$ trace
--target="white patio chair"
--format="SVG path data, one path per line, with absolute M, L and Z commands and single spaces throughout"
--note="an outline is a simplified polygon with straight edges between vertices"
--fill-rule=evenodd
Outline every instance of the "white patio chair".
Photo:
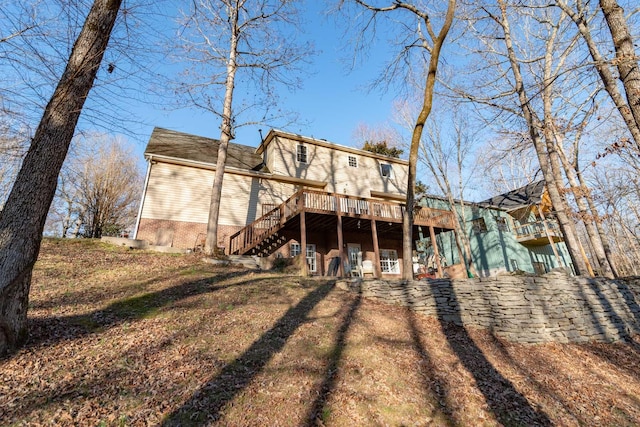
M 363 260 L 361 265 L 359 267 L 359 273 L 360 277 L 364 278 L 366 274 L 371 274 L 372 278 L 375 275 L 372 261 L 368 260 Z

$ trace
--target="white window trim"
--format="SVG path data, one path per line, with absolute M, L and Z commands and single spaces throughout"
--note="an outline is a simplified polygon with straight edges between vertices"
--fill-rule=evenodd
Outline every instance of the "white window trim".
M 290 256 L 293 257 L 294 257 L 300 254 L 301 250 L 301 247 L 299 243 L 295 242 L 291 242 L 290 245 Z
M 310 272 L 317 272 L 316 253 L 316 245 L 314 244 L 307 244 L 306 253 L 306 259 L 308 267 Z
M 307 264 L 310 272 L 317 272 L 316 253 L 316 244 L 307 244 L 306 251 L 305 255 Z M 300 243 L 296 242 L 290 242 L 290 257 L 295 257 L 301 253 L 301 247 Z
M 348 166 L 351 167 L 357 168 L 358 166 L 358 160 L 356 156 L 349 155 L 348 158 Z
M 393 178 L 394 176 L 394 174 L 393 165 L 389 163 L 380 163 L 380 172 L 382 177 L 385 178 Z M 385 175 L 384 172 L 383 168 L 385 165 L 389 167 L 389 175 Z
M 400 274 L 400 268 L 398 256 L 396 250 L 390 249 L 380 249 L 380 265 L 382 273 L 396 274 Z

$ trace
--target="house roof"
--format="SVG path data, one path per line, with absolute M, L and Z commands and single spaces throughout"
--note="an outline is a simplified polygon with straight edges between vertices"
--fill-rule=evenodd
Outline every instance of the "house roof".
M 213 139 L 156 127 L 152 133 L 144 153 L 146 157 L 155 155 L 216 165 L 220 141 Z M 256 148 L 233 143 L 229 143 L 228 148 L 226 166 L 244 170 L 267 171 L 261 156 L 256 153 Z
M 545 182 L 541 180 L 503 194 L 499 195 L 478 203 L 479 205 L 503 209 L 509 211 L 532 205 L 538 205 L 542 203 L 545 189 Z

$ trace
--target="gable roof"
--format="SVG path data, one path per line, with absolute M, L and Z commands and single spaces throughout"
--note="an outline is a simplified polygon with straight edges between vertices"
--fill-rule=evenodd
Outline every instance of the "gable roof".
M 150 156 L 162 156 L 177 159 L 187 160 L 216 165 L 220 141 L 157 127 L 152 132 L 144 153 L 145 157 Z M 229 143 L 228 148 L 226 166 L 244 170 L 265 171 L 262 156 L 258 155 L 255 148 L 239 144 Z
M 509 192 L 498 195 L 477 204 L 481 205 L 503 209 L 508 211 L 517 209 L 528 206 L 541 204 L 545 188 L 545 180 L 534 182 L 525 186 Z

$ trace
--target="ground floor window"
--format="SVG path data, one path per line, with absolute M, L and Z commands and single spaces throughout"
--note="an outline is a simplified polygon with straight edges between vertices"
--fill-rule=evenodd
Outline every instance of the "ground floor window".
M 311 272 L 317 272 L 316 255 L 316 244 L 307 244 L 306 251 L 306 258 L 310 273 Z M 295 241 L 290 244 L 290 256 L 295 257 L 301 253 L 301 245 Z
M 392 273 L 399 274 L 400 270 L 398 258 L 396 250 L 382 249 L 380 251 L 380 257 L 381 271 L 384 273 Z
M 293 257 L 294 257 L 300 254 L 301 253 L 301 249 L 300 244 L 296 242 L 292 242 L 290 245 L 290 256 Z
M 310 273 L 311 272 L 316 272 L 317 270 L 316 259 L 316 245 L 314 244 L 307 244 L 306 253 L 306 258 Z

